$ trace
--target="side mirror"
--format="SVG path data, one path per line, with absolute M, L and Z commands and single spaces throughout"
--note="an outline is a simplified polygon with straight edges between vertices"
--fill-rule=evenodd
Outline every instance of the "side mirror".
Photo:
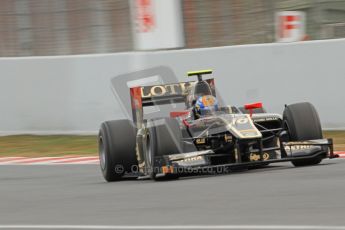
M 252 117 L 253 111 L 253 109 L 256 109 L 263 108 L 263 106 L 261 102 L 256 102 L 258 103 L 246 104 L 244 106 L 245 109 L 250 111 L 250 117 Z

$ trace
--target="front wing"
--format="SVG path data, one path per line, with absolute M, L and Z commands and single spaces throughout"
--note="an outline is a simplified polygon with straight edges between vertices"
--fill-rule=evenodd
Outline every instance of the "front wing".
M 317 140 L 300 141 L 290 142 L 281 142 L 279 147 L 270 148 L 254 149 L 249 153 L 241 153 L 238 155 L 249 154 L 249 161 L 242 161 L 239 156 L 234 163 L 218 164 L 212 164 L 210 159 L 218 155 L 211 150 L 198 151 L 186 153 L 167 155 L 159 157 L 155 157 L 155 168 L 157 173 L 163 175 L 170 173 L 186 173 L 203 172 L 205 171 L 210 172 L 214 170 L 225 172 L 229 169 L 238 167 L 239 166 L 251 166 L 266 165 L 270 163 L 309 159 L 318 157 L 325 158 L 333 158 L 340 157 L 333 153 L 333 143 L 332 139 L 319 139 Z

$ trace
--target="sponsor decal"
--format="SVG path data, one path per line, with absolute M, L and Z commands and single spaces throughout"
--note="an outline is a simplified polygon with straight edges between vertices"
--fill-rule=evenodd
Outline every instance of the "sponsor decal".
M 242 125 L 249 123 L 249 118 L 248 120 L 247 116 L 243 116 L 239 117 L 233 117 L 231 121 L 227 121 L 227 124 L 228 122 L 231 126 Z
M 266 160 L 267 160 L 271 157 L 270 156 L 268 153 L 264 153 L 263 155 L 263 159 Z
M 260 154 L 256 153 L 251 153 L 249 157 L 250 161 L 256 161 L 260 160 Z M 264 154 L 263 152 L 263 160 L 269 160 L 270 156 L 266 151 Z
M 163 96 L 182 95 L 186 95 L 191 87 L 191 83 L 189 82 L 182 82 L 180 83 L 171 84 L 163 85 L 159 85 L 151 86 L 141 87 L 141 94 L 142 98 L 158 97 Z
M 253 119 L 253 121 L 258 122 L 271 121 L 275 121 L 280 119 L 277 117 L 265 117 L 267 118 L 262 118 L 256 119 L 258 118 Z
M 202 165 L 206 164 L 206 160 L 205 160 L 204 156 L 197 156 L 193 157 L 190 157 L 180 160 L 174 162 L 176 163 L 180 166 L 193 166 Z
M 257 136 L 257 131 L 253 129 L 250 129 L 246 130 L 240 130 L 240 133 L 245 137 L 253 137 Z
M 183 95 L 187 94 L 188 90 L 187 90 L 191 85 L 191 83 L 187 82 L 182 82 L 177 84 L 161 85 L 157 85 L 151 86 L 141 87 L 141 98 L 158 97 L 164 96 L 179 95 Z
M 226 135 L 225 134 L 224 139 L 226 142 L 231 142 L 233 137 L 230 135 Z
M 283 143 L 288 146 L 291 145 L 299 145 L 303 144 L 308 145 L 312 143 L 313 142 L 305 141 L 294 141 L 296 142 L 293 141 L 291 142 L 289 142 Z
M 228 120 L 224 119 L 224 123 L 227 123 L 227 129 L 231 130 L 231 131 L 236 137 L 243 138 L 257 138 L 262 137 L 261 133 L 256 129 L 249 115 L 234 115 L 231 120 Z
M 208 154 L 212 154 L 215 153 L 211 150 L 205 150 L 201 151 L 198 151 L 186 153 L 176 154 L 170 155 L 168 156 L 169 160 L 181 160 L 183 159 L 195 157 Z
M 288 145 L 290 146 L 286 146 L 284 147 L 286 151 L 290 151 L 291 149 L 291 151 L 300 150 L 305 150 L 313 148 L 313 145 Z
M 214 97 L 208 96 L 203 96 L 202 98 L 202 102 L 204 105 L 205 106 L 212 106 L 215 104 L 215 100 Z
M 249 157 L 250 161 L 258 161 L 260 159 L 260 155 L 255 153 L 251 153 Z
M 189 82 L 184 82 L 168 84 L 160 85 L 149 86 L 145 86 L 141 87 L 141 96 L 143 99 L 153 97 L 169 96 L 180 95 L 187 95 L 191 92 L 192 85 L 196 82 L 193 81 Z M 214 79 L 206 79 L 208 80 L 204 80 L 209 83 L 210 86 L 213 93 L 214 94 L 215 94 L 214 89 L 214 82 L 213 84 Z
M 244 124 L 248 123 L 248 118 L 246 117 L 243 117 L 236 119 L 236 123 L 240 124 Z
M 305 150 L 310 149 L 314 147 L 314 145 L 310 145 L 311 142 L 305 141 L 303 142 L 288 142 L 284 144 L 284 149 L 287 151 L 301 150 Z
M 166 174 L 169 173 L 174 173 L 174 167 L 172 166 L 163 166 L 162 169 L 162 173 Z
M 200 138 L 196 139 L 196 144 L 205 144 L 206 142 L 205 138 Z
M 179 162 L 187 162 L 194 161 L 203 160 L 203 157 L 201 156 L 194 156 L 196 157 L 191 157 L 180 160 Z

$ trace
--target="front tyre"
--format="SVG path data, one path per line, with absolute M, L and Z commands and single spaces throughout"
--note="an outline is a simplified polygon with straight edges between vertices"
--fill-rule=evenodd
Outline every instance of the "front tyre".
M 315 108 L 312 104 L 307 102 L 302 102 L 304 103 L 299 103 L 293 104 L 286 106 L 285 111 L 284 109 L 283 116 L 284 124 L 288 130 L 289 136 L 290 141 L 301 141 L 317 139 L 322 139 L 323 137 L 322 132 L 321 125 L 318 114 Z M 303 166 L 314 165 L 318 164 L 322 161 L 322 157 L 317 157 L 312 159 L 296 160 L 292 161 L 293 166 Z
M 99 150 L 100 166 L 104 179 L 109 182 L 121 180 L 121 179 L 125 172 L 130 172 L 133 167 L 137 165 L 136 152 L 135 153 L 136 141 L 136 129 L 132 121 L 128 120 L 115 120 L 111 121 L 102 122 L 98 137 L 98 146 Z

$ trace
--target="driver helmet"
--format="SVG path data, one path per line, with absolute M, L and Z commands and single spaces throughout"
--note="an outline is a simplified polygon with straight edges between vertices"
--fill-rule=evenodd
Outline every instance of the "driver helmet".
M 218 110 L 218 102 L 216 98 L 214 96 L 210 95 L 206 95 L 204 96 L 200 96 L 197 100 L 195 104 L 195 114 L 197 118 L 200 117 L 213 114 L 214 112 Z

